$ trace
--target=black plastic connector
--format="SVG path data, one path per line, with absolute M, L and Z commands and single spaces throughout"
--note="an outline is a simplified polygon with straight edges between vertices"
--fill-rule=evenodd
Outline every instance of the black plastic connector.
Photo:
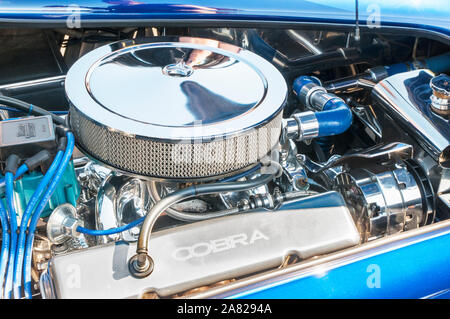
M 62 151 L 64 152 L 66 148 L 67 144 L 67 138 L 64 136 L 63 136 L 59 138 L 58 147 L 57 146 L 57 151 Z
M 16 154 L 12 154 L 10 155 L 9 155 L 6 161 L 6 163 L 4 171 L 5 174 L 9 172 L 15 174 L 19 165 L 20 160 L 19 156 L 15 155 Z
M 71 132 L 71 131 L 68 127 L 64 127 L 64 126 L 59 125 L 55 127 L 56 134 L 60 137 L 65 137 L 67 133 L 67 132 Z
M 46 150 L 42 150 L 33 156 L 25 160 L 25 164 L 28 168 L 29 172 L 40 166 L 50 159 L 52 157 L 51 156 L 50 152 Z
M 30 117 L 26 117 L 14 119 L 10 119 L 7 121 L 0 121 L 0 134 L 2 137 L 0 143 L 0 160 L 5 161 L 10 154 L 15 154 L 23 159 L 31 157 L 43 149 L 46 149 L 53 153 L 57 146 L 57 139 L 52 121 L 50 116 L 32 116 Z

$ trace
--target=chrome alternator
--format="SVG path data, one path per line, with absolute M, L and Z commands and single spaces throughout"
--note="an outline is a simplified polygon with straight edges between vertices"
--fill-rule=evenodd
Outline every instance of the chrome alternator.
M 381 165 L 373 165 L 369 167 L 351 169 L 338 175 L 335 181 L 335 188 L 339 189 L 353 213 L 355 222 L 361 234 L 363 241 L 369 240 L 419 227 L 434 222 L 434 194 L 430 182 L 419 165 L 413 160 L 407 160 L 388 167 Z

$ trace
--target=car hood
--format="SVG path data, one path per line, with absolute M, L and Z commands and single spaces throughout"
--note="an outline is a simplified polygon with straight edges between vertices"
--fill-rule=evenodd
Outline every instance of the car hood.
M 152 20 L 165 21 L 177 21 L 194 20 L 198 22 L 225 21 L 257 22 L 262 23 L 323 23 L 345 25 L 355 24 L 356 18 L 355 0 L 337 0 L 331 3 L 327 0 L 286 0 L 282 1 L 264 0 L 241 1 L 235 0 L 78 0 L 75 5 L 73 0 L 2 0 L 0 4 L 0 24 L 4 25 L 33 23 L 45 26 L 63 26 L 77 21 L 86 25 L 124 23 L 128 20 L 147 22 Z M 417 29 L 450 37 L 450 10 L 447 0 L 380 0 L 376 2 L 369 0 L 359 0 L 358 9 L 360 27 L 376 28 L 397 27 Z

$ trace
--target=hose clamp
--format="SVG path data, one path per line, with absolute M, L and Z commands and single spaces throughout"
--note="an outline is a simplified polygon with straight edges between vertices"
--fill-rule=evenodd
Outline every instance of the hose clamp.
M 335 94 L 329 93 L 324 89 L 324 91 L 318 91 L 318 90 L 314 92 L 310 96 L 310 109 L 314 110 L 315 111 L 321 111 L 325 108 L 324 107 L 330 100 L 338 98 Z
M 319 133 L 319 123 L 314 112 L 310 111 L 305 111 L 307 112 L 297 113 L 291 116 L 297 121 L 298 129 L 297 141 L 308 140 L 317 137 Z
M 315 95 L 319 95 L 327 93 L 326 89 L 321 86 L 315 85 L 317 84 L 310 83 L 310 84 L 303 86 L 300 92 L 299 98 L 300 100 L 307 108 L 312 109 L 316 109 L 316 108 L 313 102 L 313 98 Z
M 283 144 L 286 142 L 291 139 L 297 139 L 299 135 L 299 128 L 298 123 L 296 119 L 292 117 L 289 118 L 283 119 L 282 120 L 282 131 L 280 137 L 280 143 Z

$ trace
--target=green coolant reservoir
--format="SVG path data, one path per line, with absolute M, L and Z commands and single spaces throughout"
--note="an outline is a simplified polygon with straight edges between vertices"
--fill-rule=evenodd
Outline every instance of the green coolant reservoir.
M 66 169 L 53 194 L 43 212 L 41 217 L 48 217 L 54 209 L 61 204 L 69 203 L 75 206 L 76 205 L 76 201 L 80 193 L 80 188 L 78 184 L 73 163 L 71 160 Z M 14 195 L 16 208 L 18 217 L 21 217 L 26 208 L 26 206 L 38 185 L 43 177 L 42 172 L 32 171 L 34 172 L 24 174 L 23 177 L 14 182 Z M 5 188 L 2 186 L 0 197 L 6 209 Z

